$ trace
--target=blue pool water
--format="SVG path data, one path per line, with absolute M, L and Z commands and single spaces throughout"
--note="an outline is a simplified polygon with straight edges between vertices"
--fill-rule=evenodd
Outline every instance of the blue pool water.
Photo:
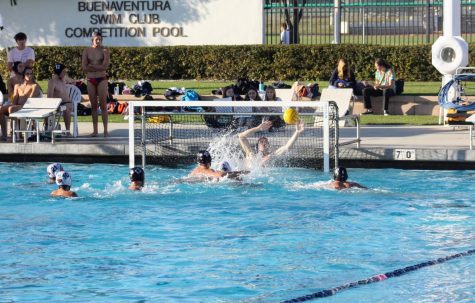
M 369 190 L 334 191 L 324 188 L 329 176 L 314 170 L 285 168 L 269 169 L 266 173 L 252 176 L 242 184 L 232 182 L 192 184 L 175 182 L 188 174 L 190 168 L 170 169 L 157 167 L 146 170 L 147 186 L 142 193 L 127 191 L 127 167 L 122 165 L 91 165 L 63 164 L 73 177 L 73 188 L 80 197 L 76 199 L 50 198 L 49 193 L 56 187 L 45 183 L 47 163 L 25 164 L 0 164 L 2 178 L 0 209 L 0 302 L 278 302 L 411 265 L 475 248 L 475 173 L 471 171 L 431 171 L 350 169 L 350 179 L 368 186 Z M 314 302 L 472 302 L 475 297 L 475 256 L 471 255 L 421 269 L 403 276 L 348 290 Z

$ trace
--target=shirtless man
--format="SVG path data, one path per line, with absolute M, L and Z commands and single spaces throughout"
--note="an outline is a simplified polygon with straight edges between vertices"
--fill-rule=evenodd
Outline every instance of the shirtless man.
M 16 84 L 22 84 L 24 80 L 23 76 L 24 68 L 25 68 L 24 64 L 19 61 L 17 61 L 13 63 L 12 71 L 14 75 L 10 77 L 7 81 L 8 100 L 12 100 L 14 91 L 14 88 Z
M 8 115 L 21 109 L 27 100 L 29 98 L 36 97 L 40 97 L 41 93 L 40 87 L 34 80 L 33 76 L 33 72 L 31 68 L 27 67 L 23 73 L 24 79 L 23 83 L 15 85 L 14 92 L 12 97 L 11 104 L 6 106 L 2 106 L 0 110 L 0 124 L 2 131 L 2 137 L 0 138 L 2 141 L 6 141 L 7 135 L 7 117 Z
M 212 160 L 212 158 L 208 151 L 201 151 L 197 154 L 197 158 L 198 166 L 188 175 L 191 177 L 195 177 L 218 181 L 221 178 L 227 176 L 233 179 L 240 180 L 240 175 L 250 173 L 247 171 L 217 171 L 210 168 Z M 226 169 L 230 168 L 229 164 L 227 164 Z
M 347 180 L 348 176 L 346 168 L 342 167 L 336 167 L 334 170 L 333 180 L 331 182 L 329 186 L 334 189 L 340 190 L 354 187 L 356 188 L 360 188 L 365 189 L 367 188 L 355 182 L 348 182 Z
M 90 135 L 94 137 L 98 135 L 98 108 L 100 105 L 104 129 L 104 136 L 108 137 L 108 117 L 107 106 L 108 84 L 106 72 L 110 62 L 110 52 L 102 46 L 102 36 L 100 32 L 95 32 L 92 36 L 92 46 L 84 50 L 82 54 L 82 67 L 86 74 L 88 81 L 87 87 L 89 99 L 91 103 L 93 126 L 93 133 Z
M 58 189 L 51 192 L 51 196 L 56 197 L 64 197 L 66 198 L 77 197 L 76 193 L 70 190 L 70 189 L 72 182 L 71 176 L 68 172 L 64 171 L 59 171 L 61 172 L 56 173 L 56 184 L 58 185 Z
M 144 170 L 140 167 L 134 167 L 129 170 L 129 175 L 131 183 L 130 184 L 128 188 L 130 190 L 140 190 L 143 188 L 144 184 Z
M 56 63 L 54 67 L 54 73 L 51 80 L 49 80 L 48 85 L 48 98 L 62 98 L 61 106 L 65 106 L 66 109 L 63 114 L 65 125 L 66 130 L 68 131 L 66 135 L 71 137 L 70 131 L 71 117 L 72 107 L 72 103 L 69 96 L 69 92 L 64 80 L 67 73 L 67 69 L 64 65 L 60 63 Z
M 265 131 L 269 130 L 272 126 L 272 121 L 266 121 L 262 123 L 258 126 L 247 130 L 239 134 L 238 136 L 240 144 L 245 154 L 246 158 L 250 163 L 247 165 L 250 165 L 255 159 L 259 160 L 260 165 L 264 166 L 272 159 L 282 155 L 290 149 L 294 144 L 300 135 L 304 130 L 304 123 L 301 119 L 296 125 L 295 132 L 285 145 L 279 148 L 274 152 L 269 149 L 269 142 L 267 137 L 263 136 L 258 139 L 256 146 L 256 150 L 254 152 L 249 142 L 248 137 L 253 134 L 260 131 Z

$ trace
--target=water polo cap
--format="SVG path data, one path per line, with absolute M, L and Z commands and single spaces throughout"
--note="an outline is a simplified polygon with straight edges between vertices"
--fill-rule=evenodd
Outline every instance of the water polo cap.
M 54 179 L 59 171 L 63 171 L 64 170 L 61 164 L 59 163 L 51 163 L 47 168 L 47 173 L 49 178 Z
M 131 181 L 137 181 L 144 182 L 144 170 L 140 167 L 134 167 L 129 170 L 129 176 Z
M 346 168 L 342 167 L 336 167 L 334 170 L 333 180 L 343 182 L 347 180 L 348 176 Z
M 212 160 L 211 156 L 208 151 L 200 151 L 197 155 L 197 162 L 200 164 L 211 164 Z
M 220 165 L 220 167 L 221 171 L 226 172 L 231 172 L 232 170 L 232 168 L 228 161 L 223 161 Z
M 59 186 L 71 186 L 72 182 L 72 180 L 71 176 L 68 172 L 64 171 L 59 171 L 56 175 L 56 184 Z

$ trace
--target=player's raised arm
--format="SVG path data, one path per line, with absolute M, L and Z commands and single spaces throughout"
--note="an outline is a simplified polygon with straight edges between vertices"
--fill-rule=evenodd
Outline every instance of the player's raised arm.
M 278 156 L 279 156 L 286 152 L 291 148 L 292 148 L 294 144 L 300 135 L 304 130 L 304 126 L 305 124 L 303 120 L 298 120 L 300 121 L 296 124 L 296 128 L 294 133 L 287 143 L 283 146 L 276 150 L 275 155 Z

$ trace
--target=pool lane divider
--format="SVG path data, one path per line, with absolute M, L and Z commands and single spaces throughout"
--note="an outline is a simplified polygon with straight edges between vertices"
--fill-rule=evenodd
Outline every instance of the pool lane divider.
M 284 303 L 289 303 L 304 302 L 317 299 L 331 296 L 337 293 L 347 289 L 354 288 L 359 286 L 379 282 L 391 278 L 400 276 L 425 267 L 443 263 L 450 260 L 474 254 L 475 253 L 475 249 L 467 251 L 425 262 L 388 272 L 383 274 L 379 274 L 366 279 L 348 283 L 343 285 L 328 289 L 317 292 L 311 294 L 288 300 L 281 302 Z

